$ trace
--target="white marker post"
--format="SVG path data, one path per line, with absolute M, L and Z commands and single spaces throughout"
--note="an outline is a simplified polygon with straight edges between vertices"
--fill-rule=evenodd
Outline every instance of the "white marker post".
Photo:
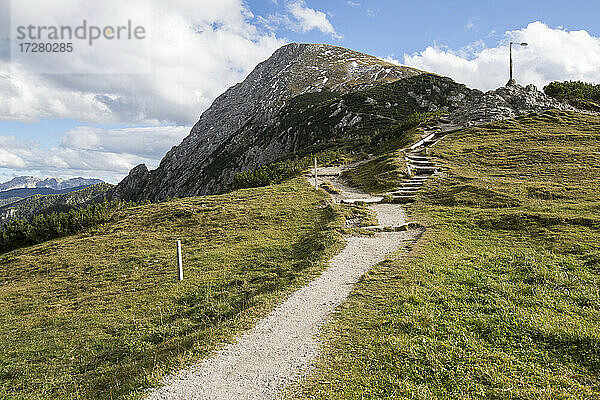
M 314 171 L 315 189 L 317 190 L 319 189 L 317 173 L 317 159 L 315 156 L 314 161 Z
M 177 242 L 177 248 L 178 268 L 178 277 L 179 281 L 182 281 L 183 279 L 183 272 L 182 259 L 181 242 L 179 239 Z

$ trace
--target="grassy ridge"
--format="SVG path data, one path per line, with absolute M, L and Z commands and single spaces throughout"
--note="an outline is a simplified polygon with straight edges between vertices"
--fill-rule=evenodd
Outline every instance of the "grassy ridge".
M 368 273 L 326 329 L 327 350 L 314 375 L 290 397 L 329 399 L 593 399 L 600 398 L 600 179 L 600 118 L 569 113 L 553 112 L 456 132 L 433 148 L 433 155 L 450 170 L 447 177 L 431 183 L 411 211 L 412 217 L 428 225 L 428 230 L 407 258 L 385 262 Z
M 343 177 L 352 187 L 356 187 L 372 194 L 379 194 L 397 188 L 407 177 L 408 173 L 404 159 L 404 154 L 401 149 L 378 156 L 374 159 L 367 162 L 354 169 L 350 170 L 344 172 Z
M 340 244 L 339 228 L 345 221 L 339 209 L 321 206 L 328 196 L 311 188 L 304 179 L 299 178 L 280 185 L 233 192 L 226 195 L 183 199 L 124 210 L 116 220 L 83 233 L 10 252 L 0 257 L 0 398 L 36 399 L 123 398 L 156 383 L 165 373 L 206 355 L 219 343 L 229 340 L 267 312 L 287 294 L 323 268 L 323 262 Z M 175 243 L 178 238 L 183 242 L 185 281 L 176 282 Z

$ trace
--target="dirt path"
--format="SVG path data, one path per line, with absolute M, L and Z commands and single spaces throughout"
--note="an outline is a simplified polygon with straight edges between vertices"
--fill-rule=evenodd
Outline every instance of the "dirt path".
M 404 241 L 413 240 L 416 231 L 379 233 L 371 237 L 348 236 L 346 247 L 329 262 L 330 266 L 322 275 L 294 293 L 252 329 L 240 337 L 236 343 L 229 345 L 211 357 L 165 380 L 165 386 L 151 392 L 148 399 L 276 399 L 289 384 L 297 381 L 310 370 L 311 365 L 319 351 L 318 332 L 330 315 L 348 296 L 353 286 L 365 272 L 399 248 Z M 380 226 L 397 226 L 406 222 L 402 206 L 392 204 L 375 204 L 370 206 L 378 215 Z M 346 198 L 372 199 L 369 195 L 343 185 L 337 177 L 339 170 L 330 169 L 324 178 L 334 184 L 342 193 L 335 196 L 336 201 Z

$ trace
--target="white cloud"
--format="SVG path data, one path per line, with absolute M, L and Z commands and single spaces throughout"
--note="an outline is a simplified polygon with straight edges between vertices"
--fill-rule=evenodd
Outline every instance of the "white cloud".
M 34 63 L 11 64 L 5 56 L 0 59 L 0 119 L 32 122 L 40 118 L 69 118 L 91 123 L 164 124 L 192 124 L 211 101 L 228 87 L 244 78 L 258 62 L 268 58 L 272 52 L 285 43 L 272 33 L 262 32 L 252 24 L 253 16 L 242 0 L 219 0 L 205 1 L 183 0 L 152 0 L 152 5 L 157 19 L 148 29 L 151 42 L 151 73 L 87 75 L 68 74 L 46 75 L 36 73 Z M 84 17 L 90 20 L 126 20 L 146 13 L 149 7 L 148 1 L 120 0 L 117 7 L 107 7 L 103 3 L 68 0 L 46 0 L 41 7 L 31 7 L 27 10 L 32 19 L 47 19 L 49 24 L 60 17 L 81 21 Z M 114 61 L 113 53 L 100 51 L 91 58 L 62 57 L 60 62 L 84 63 L 109 67 Z M 131 62 L 140 61 L 147 55 L 142 52 L 129 54 Z
M 473 19 L 469 19 L 466 25 L 465 26 L 466 29 L 469 30 L 473 29 L 475 26 Z
M 156 160 L 154 164 L 174 145 L 180 143 L 182 139 L 189 134 L 191 127 L 187 126 L 163 126 L 159 127 L 143 127 L 116 129 L 102 129 L 91 127 L 80 127 L 69 131 L 62 136 L 61 146 L 68 149 L 123 154 L 129 154 Z
M 307 6 L 305 0 L 289 0 L 285 3 L 287 14 L 277 13 L 264 18 L 259 16 L 258 20 L 268 29 L 272 31 L 282 28 L 304 33 L 315 30 L 331 36 L 337 39 L 341 39 L 344 37 L 337 32 L 328 18 L 327 14 L 321 11 L 315 10 Z
M 534 22 L 520 30 L 506 32 L 503 40 L 494 48 L 485 48 L 482 41 L 454 51 L 434 46 L 428 47 L 420 53 L 404 56 L 404 64 L 428 71 L 448 76 L 467 85 L 484 90 L 494 89 L 508 82 L 508 41 L 528 42 L 529 46 L 525 48 L 516 48 L 514 53 L 515 75 L 518 82 L 522 84 L 532 83 L 541 88 L 548 83 L 555 80 L 580 80 L 600 83 L 600 38 L 591 36 L 587 31 L 570 31 L 559 28 L 554 29 L 541 22 Z
M 24 160 L 17 155 L 13 153 L 6 149 L 0 148 L 0 167 L 7 168 L 23 168 L 26 164 Z
M 75 0 L 28 0 L 25 16 L 62 25 L 67 21 L 79 22 L 85 17 L 90 24 L 96 21 L 119 21 L 138 18 L 152 8 L 156 19 L 148 27 L 152 50 L 150 73 L 119 74 L 38 74 L 39 65 L 27 62 L 27 58 L 11 64 L 6 46 L 9 9 L 3 1 L 0 6 L 0 120 L 34 122 L 40 119 L 74 119 L 90 125 L 98 124 L 145 125 L 143 128 L 109 129 L 82 127 L 66 132 L 55 146 L 43 146 L 38 143 L 25 142 L 13 137 L 0 136 L 0 177 L 28 174 L 60 177 L 95 176 L 114 182 L 118 181 L 136 164 L 145 163 L 151 168 L 155 167 L 167 151 L 189 133 L 189 125 L 195 123 L 203 111 L 228 87 L 242 80 L 256 65 L 285 43 L 271 32 L 263 32 L 254 25 L 254 17 L 243 0 L 118 0 L 118 7 L 108 7 L 109 0 L 100 3 Z M 108 68 L 115 63 L 114 54 L 100 47 L 100 51 L 92 57 L 64 57 L 51 67 L 70 67 L 69 63 Z M 127 54 L 132 63 L 145 61 L 146 53 L 133 51 Z M 30 6 L 35 1 L 39 6 Z
M 34 142 L 24 142 L 14 137 L 0 136 L 0 168 L 5 169 L 20 170 L 20 175 L 27 174 L 62 177 L 85 176 L 95 176 L 116 183 L 133 167 L 143 162 L 154 169 L 166 152 L 174 145 L 179 143 L 189 132 L 191 127 L 181 126 L 143 127 L 115 129 L 103 129 L 85 126 L 70 130 L 62 136 L 60 146 L 48 148 Z
M 329 34 L 335 37 L 341 37 L 336 31 L 325 13 L 309 8 L 306 4 L 304 0 L 297 0 L 287 4 L 287 6 L 290 13 L 298 22 L 302 32 L 307 32 L 313 30 L 318 30 L 325 34 Z
M 354 7 L 361 7 L 361 4 L 360 3 L 348 0 L 347 3 L 349 6 Z

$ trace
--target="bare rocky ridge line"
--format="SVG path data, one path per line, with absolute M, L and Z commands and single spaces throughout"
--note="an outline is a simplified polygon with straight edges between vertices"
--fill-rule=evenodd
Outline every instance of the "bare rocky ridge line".
M 294 293 L 251 330 L 240 337 L 236 343 L 229 345 L 211 357 L 166 379 L 164 386 L 151 392 L 148 399 L 238 399 L 269 400 L 278 398 L 289 385 L 298 381 L 309 372 L 320 348 L 318 337 L 320 329 L 327 321 L 329 316 L 349 295 L 354 284 L 373 266 L 384 260 L 388 255 L 398 250 L 402 244 L 414 241 L 421 231 L 411 230 L 403 232 L 378 233 L 371 237 L 357 236 L 346 237 L 346 247 L 330 261 L 329 267 L 322 275 Z M 380 225 L 395 226 L 405 223 L 406 218 L 401 206 L 396 204 L 378 204 L 370 207 L 377 213 Z M 327 177 L 340 192 L 335 201 L 359 195 L 367 200 L 370 196 L 345 186 L 335 177 Z M 339 177 L 339 170 L 331 173 Z
M 459 126 L 470 126 L 502 120 L 514 118 L 533 113 L 540 113 L 552 109 L 583 112 L 567 104 L 559 101 L 547 95 L 539 90 L 533 85 L 529 85 L 524 87 L 510 81 L 506 86 L 490 91 L 478 96 L 450 114 L 448 120 L 453 124 Z
M 80 187 L 85 187 L 100 183 L 105 183 L 99 179 L 89 179 L 80 177 L 67 179 L 55 178 L 38 178 L 31 176 L 20 176 L 14 178 L 9 181 L 0 184 L 0 192 L 16 189 L 27 189 L 46 188 L 56 190 L 62 190 Z

